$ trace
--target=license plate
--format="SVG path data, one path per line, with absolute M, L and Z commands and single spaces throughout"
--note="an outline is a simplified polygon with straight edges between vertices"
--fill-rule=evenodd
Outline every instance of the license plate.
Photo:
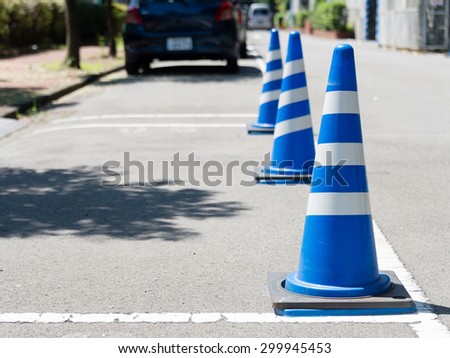
M 193 48 L 193 42 L 191 37 L 181 37 L 177 38 L 168 38 L 167 41 L 167 49 L 170 51 L 185 51 L 192 50 Z

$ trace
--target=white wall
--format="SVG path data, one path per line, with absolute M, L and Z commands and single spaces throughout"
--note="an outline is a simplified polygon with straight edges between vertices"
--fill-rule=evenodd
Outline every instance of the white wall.
M 347 23 L 353 27 L 355 32 L 355 39 L 365 39 L 366 33 L 365 25 L 366 19 L 366 0 L 346 0 L 346 5 L 348 12 L 348 16 Z
M 420 50 L 420 37 L 421 33 L 420 18 L 420 0 L 378 0 L 378 31 L 377 40 L 380 45 L 403 49 Z

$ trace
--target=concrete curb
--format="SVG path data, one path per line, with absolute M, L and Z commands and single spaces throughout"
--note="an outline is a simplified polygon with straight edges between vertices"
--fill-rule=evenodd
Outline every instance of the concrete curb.
M 27 127 L 29 125 L 30 121 L 24 120 L 20 121 L 13 119 L 0 118 L 0 140 L 9 136 L 13 133 L 23 129 Z
M 61 89 L 48 95 L 39 96 L 31 100 L 22 103 L 16 106 L 11 107 L 4 113 L 0 113 L 0 117 L 6 118 L 17 119 L 19 114 L 23 114 L 25 113 L 34 107 L 40 108 L 60 98 L 69 94 L 94 82 L 105 76 L 124 69 L 124 66 L 120 66 L 98 74 L 88 76 L 83 80 L 79 82 L 69 86 Z

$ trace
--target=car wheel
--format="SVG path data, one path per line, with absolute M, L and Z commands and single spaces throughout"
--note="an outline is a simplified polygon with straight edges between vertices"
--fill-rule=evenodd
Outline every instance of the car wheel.
M 227 59 L 226 68 L 228 73 L 232 73 L 234 74 L 239 72 L 238 60 L 237 57 L 233 57 L 235 58 L 231 58 Z
M 240 49 L 240 58 L 247 58 L 247 45 L 245 40 L 242 44 L 241 42 Z
M 125 64 L 125 68 L 128 75 L 138 75 L 139 73 L 139 67 L 140 67 L 138 63 L 134 63 L 126 62 Z
M 151 65 L 152 61 L 146 61 L 148 62 L 143 62 L 141 63 L 142 73 L 146 75 L 151 74 Z

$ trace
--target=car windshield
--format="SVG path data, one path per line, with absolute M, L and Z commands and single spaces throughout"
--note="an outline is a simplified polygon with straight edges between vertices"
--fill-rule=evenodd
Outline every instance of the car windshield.
M 268 14 L 268 10 L 264 8 L 258 8 L 254 10 L 253 14 L 256 16 L 267 16 Z

